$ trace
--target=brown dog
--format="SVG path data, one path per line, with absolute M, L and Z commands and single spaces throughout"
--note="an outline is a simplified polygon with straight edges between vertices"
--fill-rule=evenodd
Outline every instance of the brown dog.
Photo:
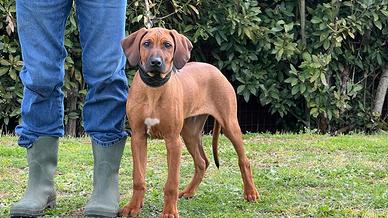
M 168 177 L 164 189 L 164 207 L 161 217 L 179 217 L 177 207 L 178 197 L 192 197 L 201 181 L 208 166 L 209 162 L 205 155 L 201 142 L 203 126 L 209 115 L 213 116 L 216 120 L 213 136 L 213 148 L 214 158 L 218 167 L 217 146 L 218 137 L 222 126 L 225 134 L 232 142 L 237 153 L 244 186 L 244 197 L 249 201 L 256 201 L 259 197 L 253 181 L 249 161 L 244 152 L 242 136 L 237 117 L 237 107 L 234 89 L 220 71 L 215 67 L 209 64 L 194 62 L 186 64 L 189 59 L 192 46 L 191 42 L 184 36 L 173 30 L 158 28 L 147 29 L 143 28 L 133 33 L 122 41 L 122 46 L 127 57 L 130 65 L 139 67 L 139 71 L 135 74 L 128 96 L 126 110 L 132 132 L 131 144 L 133 159 L 133 195 L 131 200 L 121 211 L 122 216 L 137 216 L 142 206 L 146 189 L 145 179 L 147 148 L 147 135 L 165 140 L 167 149 Z M 193 179 L 182 192 L 178 193 L 178 189 L 181 153 L 182 145 L 180 135 L 194 160 L 195 172 Z

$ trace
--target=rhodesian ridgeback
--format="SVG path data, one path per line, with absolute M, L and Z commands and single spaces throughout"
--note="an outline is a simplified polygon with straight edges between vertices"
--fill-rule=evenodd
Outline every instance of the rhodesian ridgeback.
M 259 195 L 255 187 L 249 161 L 244 151 L 242 135 L 237 118 L 237 106 L 236 97 L 233 87 L 217 68 L 205 63 L 193 62 L 187 63 L 190 58 L 192 44 L 187 38 L 176 31 L 159 28 L 147 29 L 143 28 L 131 34 L 122 41 L 122 46 L 130 65 L 140 68 L 135 75 L 129 91 L 126 107 L 126 112 L 132 132 L 131 145 L 133 160 L 133 193 L 131 201 L 121 209 L 121 216 L 137 216 L 142 206 L 146 190 L 145 176 L 146 172 L 147 142 L 147 136 L 164 139 L 167 149 L 168 178 L 164 188 L 164 206 L 161 217 L 179 217 L 177 207 L 178 197 L 192 197 L 195 193 L 203 178 L 209 162 L 204 152 L 201 140 L 203 127 L 209 115 L 215 117 L 215 123 L 213 133 L 213 153 L 217 168 L 219 164 L 217 152 L 218 137 L 222 128 L 225 135 L 232 143 L 238 155 L 238 160 L 243 182 L 244 198 L 249 201 L 258 201 Z M 194 161 L 195 172 L 191 182 L 178 194 L 182 143 L 180 137 L 181 136 Z

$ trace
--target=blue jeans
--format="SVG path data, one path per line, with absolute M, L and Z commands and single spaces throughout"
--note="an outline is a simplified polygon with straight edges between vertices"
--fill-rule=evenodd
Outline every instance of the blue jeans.
M 64 38 L 65 24 L 74 0 L 16 0 L 17 27 L 24 65 L 20 73 L 20 77 L 24 87 L 21 109 L 22 122 L 16 128 L 16 133 L 19 137 L 19 145 L 27 148 L 31 147 L 33 142 L 40 136 L 50 136 L 59 137 L 64 135 L 64 107 L 63 103 L 64 95 L 62 90 L 64 83 L 64 62 L 67 55 L 64 45 Z M 124 127 L 125 105 L 128 88 L 127 80 L 124 70 L 126 60 L 119 41 L 124 38 L 125 24 L 126 0 L 75 0 L 82 52 L 82 70 L 88 90 L 83 110 L 84 129 L 98 145 L 109 146 L 127 136 Z

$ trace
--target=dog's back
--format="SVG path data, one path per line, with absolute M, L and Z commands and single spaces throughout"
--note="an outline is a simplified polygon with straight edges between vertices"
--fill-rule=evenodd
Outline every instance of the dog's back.
M 200 62 L 189 62 L 182 69 L 177 72 L 177 77 L 181 83 L 187 100 L 192 101 L 194 97 L 196 102 L 198 102 L 198 106 L 202 108 L 205 104 L 207 109 L 213 112 L 212 117 L 220 112 L 220 108 L 223 108 L 222 112 L 233 116 L 237 116 L 237 105 L 235 92 L 231 84 L 221 72 L 219 69 L 212 65 Z M 228 109 L 226 112 L 224 105 L 228 105 Z M 195 114 L 201 114 L 200 110 Z

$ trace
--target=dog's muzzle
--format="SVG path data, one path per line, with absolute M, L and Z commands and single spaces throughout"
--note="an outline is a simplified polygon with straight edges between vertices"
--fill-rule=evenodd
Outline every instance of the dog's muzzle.
M 142 80 L 146 85 L 153 87 L 159 87 L 163 85 L 171 78 L 171 74 L 174 69 L 171 69 L 164 77 L 164 78 L 161 77 L 161 73 L 155 72 L 146 72 L 143 67 L 139 64 L 138 66 L 139 70 L 139 73 Z

